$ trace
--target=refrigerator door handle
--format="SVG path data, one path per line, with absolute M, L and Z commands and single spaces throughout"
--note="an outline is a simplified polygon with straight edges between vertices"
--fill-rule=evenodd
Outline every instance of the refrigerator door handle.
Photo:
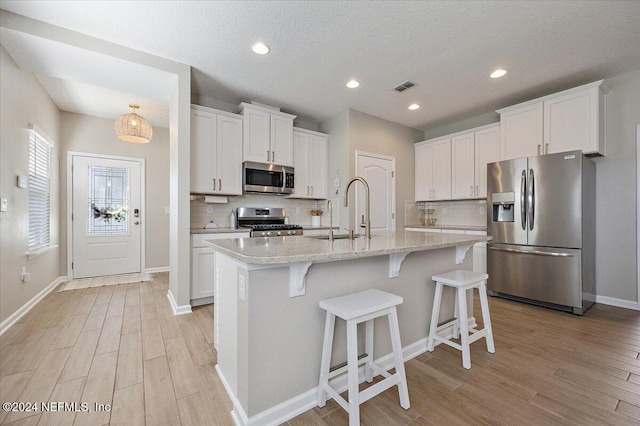
M 520 200 L 521 212 L 521 225 L 523 230 L 526 230 L 526 200 L 525 196 L 526 190 L 526 170 L 523 170 L 521 176 Z
M 528 212 L 529 230 L 533 230 L 534 228 L 535 200 L 534 202 L 535 194 L 535 188 L 534 173 L 533 169 L 529 169 L 529 179 L 527 191 L 528 193 Z
M 574 257 L 573 253 L 549 252 L 542 251 L 536 250 L 526 251 L 509 248 L 497 247 L 492 246 L 488 244 L 488 248 L 491 250 L 509 252 L 521 254 L 528 254 L 545 256 L 562 257 Z

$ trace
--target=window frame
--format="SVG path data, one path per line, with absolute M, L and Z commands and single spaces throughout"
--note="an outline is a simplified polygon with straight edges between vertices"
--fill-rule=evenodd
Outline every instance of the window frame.
M 29 209 L 28 253 L 33 255 L 51 248 L 51 170 L 53 142 L 49 137 L 32 123 L 29 123 L 28 153 L 29 199 Z

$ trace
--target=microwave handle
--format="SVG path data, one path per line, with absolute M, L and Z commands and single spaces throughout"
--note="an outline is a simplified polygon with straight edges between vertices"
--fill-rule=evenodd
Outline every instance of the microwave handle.
M 286 185 L 286 176 L 285 169 L 286 168 L 282 167 L 282 176 L 283 182 L 282 189 L 284 192 Z

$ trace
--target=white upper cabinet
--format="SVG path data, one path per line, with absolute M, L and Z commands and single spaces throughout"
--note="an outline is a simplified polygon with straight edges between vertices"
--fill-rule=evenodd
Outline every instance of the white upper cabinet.
M 463 134 L 451 138 L 452 166 L 452 199 L 458 199 L 473 198 L 475 193 L 475 145 L 474 132 Z
M 464 133 L 452 135 L 452 199 L 486 198 L 487 164 L 499 160 L 499 138 L 500 128 L 498 123 L 470 130 Z
M 272 163 L 285 166 L 293 166 L 293 120 L 295 116 L 267 108 L 245 103 L 241 103 L 236 111 L 244 115 L 243 161 L 251 161 L 263 163 Z
M 586 154 L 605 155 L 604 116 L 604 98 L 608 90 L 603 80 L 499 110 L 501 123 L 501 159 L 509 159 L 575 150 L 581 150 Z
M 435 140 L 425 141 L 415 145 L 415 201 L 421 201 L 447 200 L 451 198 L 451 138 L 444 138 Z
M 242 195 L 242 118 L 236 115 L 199 106 L 193 105 L 191 112 L 191 174 L 190 189 L 192 193 L 218 194 L 225 195 Z
M 500 126 L 495 124 L 478 129 L 474 132 L 475 146 L 475 160 L 474 164 L 475 172 L 475 185 L 474 198 L 487 198 L 487 164 L 494 162 L 499 161 Z
M 294 147 L 295 191 L 291 198 L 326 199 L 328 194 L 328 135 L 303 129 L 296 128 L 293 133 Z

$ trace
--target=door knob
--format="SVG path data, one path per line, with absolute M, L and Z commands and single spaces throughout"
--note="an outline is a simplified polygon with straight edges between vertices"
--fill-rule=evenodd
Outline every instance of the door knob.
M 134 223 L 135 225 L 139 225 L 141 223 L 139 221 L 135 221 Z

